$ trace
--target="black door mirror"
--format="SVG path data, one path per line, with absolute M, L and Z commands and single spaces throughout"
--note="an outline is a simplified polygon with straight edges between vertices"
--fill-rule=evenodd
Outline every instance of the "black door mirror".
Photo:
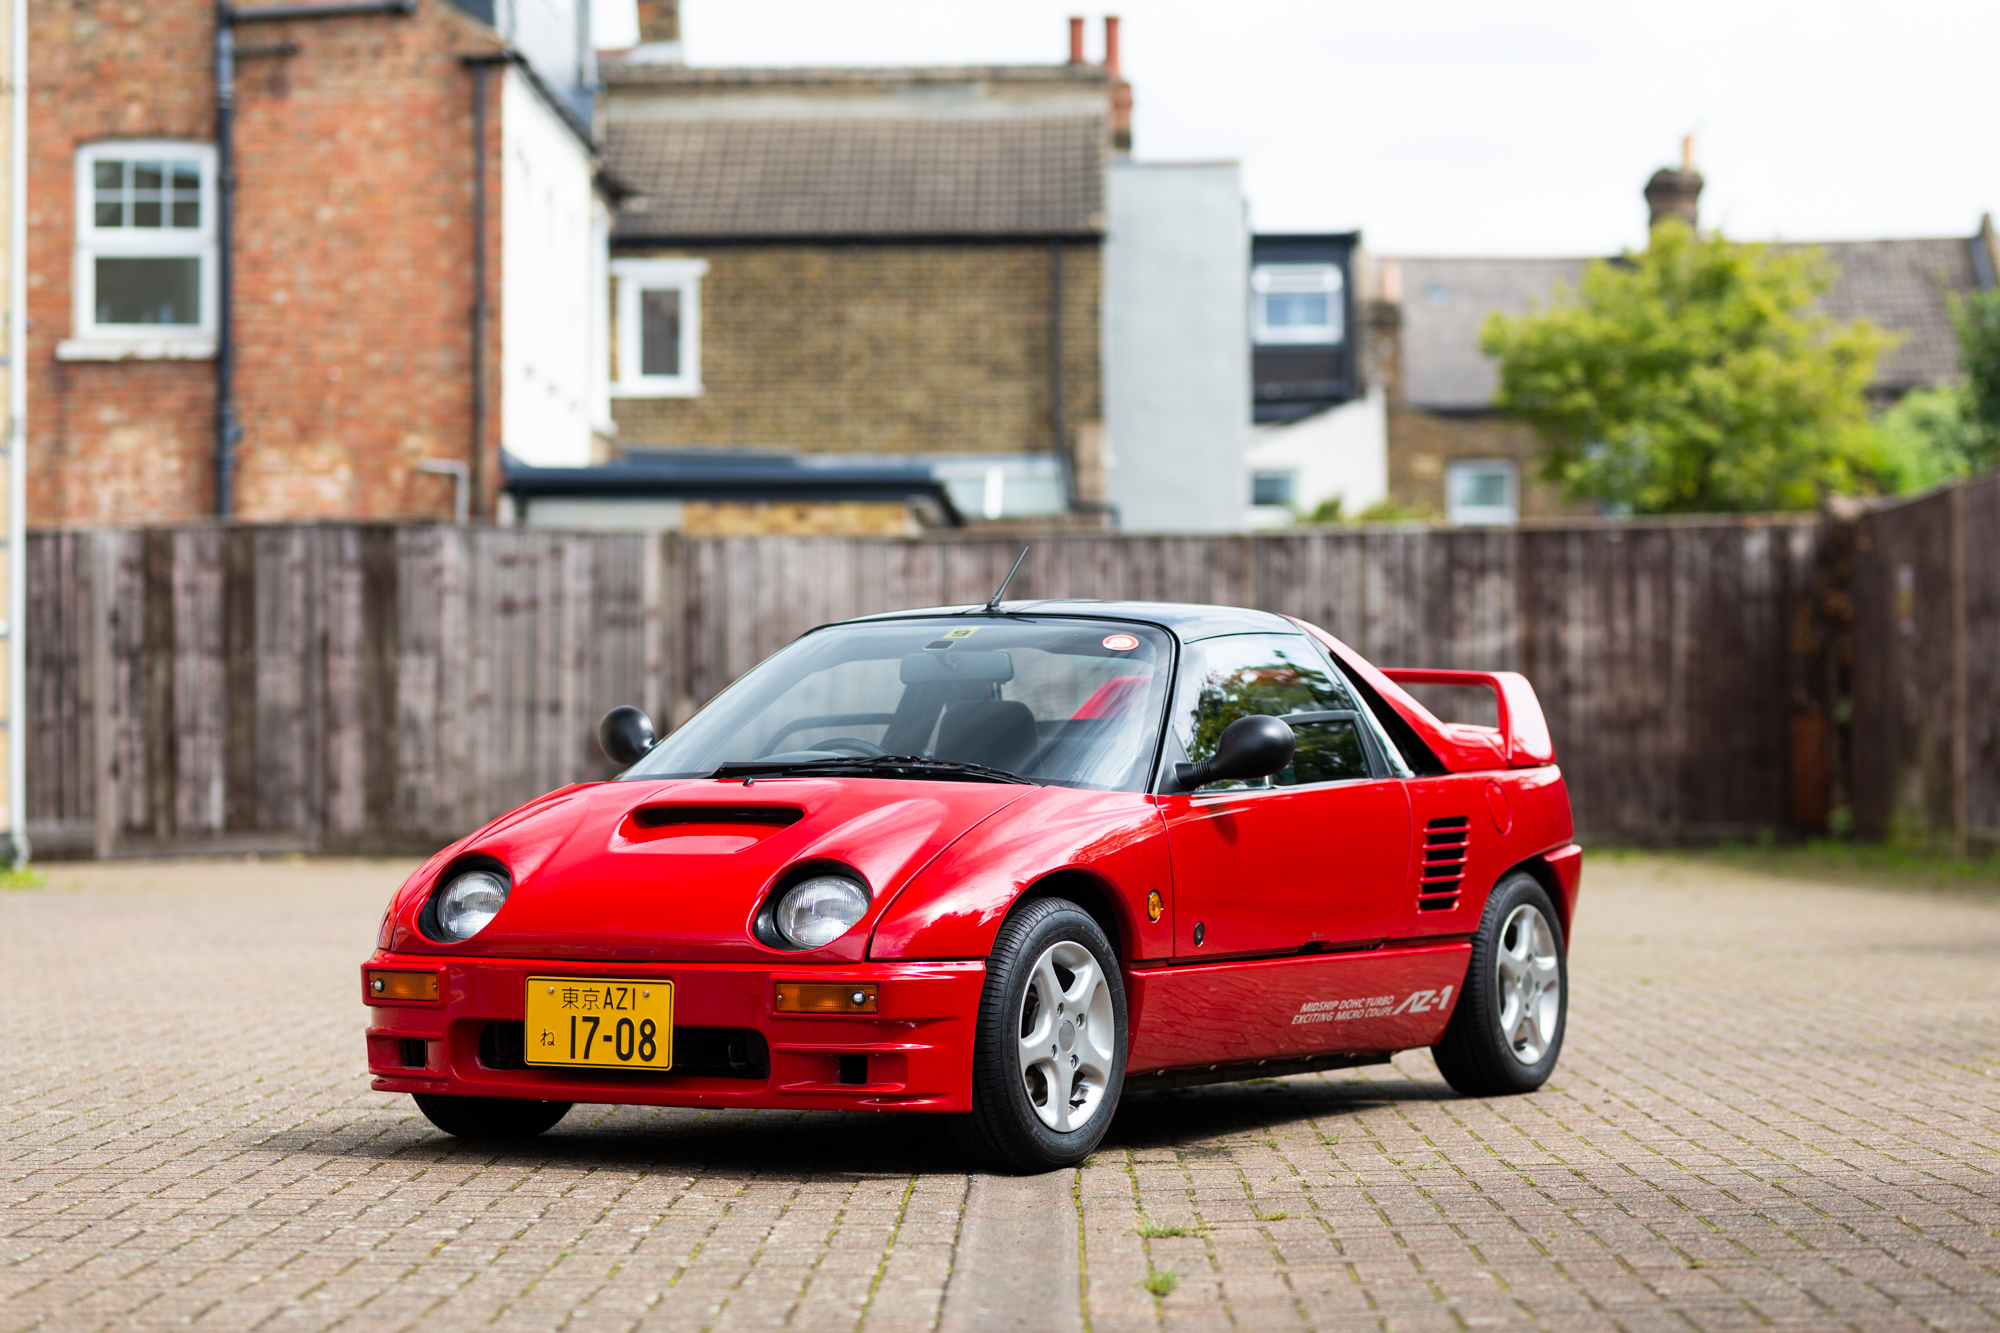
M 1293 729 L 1282 719 L 1266 715 L 1252 715 L 1238 718 L 1221 732 L 1214 755 L 1204 762 L 1176 764 L 1175 778 L 1180 791 L 1191 791 L 1213 782 L 1262 778 L 1280 772 L 1292 761 L 1296 743 Z
M 621 705 L 611 709 L 602 720 L 597 733 L 600 746 L 608 758 L 622 769 L 630 766 L 646 755 L 657 741 L 653 724 L 645 712 L 636 706 Z

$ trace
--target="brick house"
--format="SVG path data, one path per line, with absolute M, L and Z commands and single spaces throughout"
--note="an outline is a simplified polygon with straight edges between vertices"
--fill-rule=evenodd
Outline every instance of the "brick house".
M 972 519 L 1055 518 L 1103 498 L 1100 338 L 1105 176 L 1118 128 L 1116 53 L 1102 66 L 1083 62 L 1079 20 L 1068 65 L 931 69 L 695 69 L 658 56 L 660 42 L 604 64 L 603 136 L 608 169 L 627 190 L 611 240 L 611 408 L 620 448 L 676 454 L 713 449 L 841 458 L 859 466 L 928 466 Z
M 1392 347 L 1379 356 L 1390 385 L 1388 424 L 1388 491 L 1398 503 L 1463 523 L 1496 523 L 1592 511 L 1563 503 L 1556 488 L 1536 478 L 1540 449 L 1531 429 L 1492 410 L 1498 367 L 1479 350 L 1479 333 L 1490 311 L 1519 314 L 1550 298 L 1558 284 L 1575 285 L 1588 261 L 1582 258 L 1401 258 L 1380 259 L 1378 276 Z M 1816 243 L 1838 273 L 1822 304 L 1836 320 L 1869 319 L 1903 340 L 1879 362 L 1870 397 L 1885 404 L 1913 389 L 1949 382 L 1957 376 L 1957 345 L 1948 313 L 1953 294 L 1994 288 L 2000 253 L 1989 217 L 1973 236 Z M 1694 224 L 1702 178 L 1686 164 L 1681 169 L 1663 169 L 1648 183 L 1649 225 L 1670 213 Z
M 174 521 L 218 513 L 249 519 L 445 516 L 489 513 L 503 448 L 550 462 L 588 462 L 596 427 L 606 427 L 598 290 L 610 218 L 588 132 L 594 71 L 582 0 L 410 0 L 355 0 L 222 10 L 197 0 L 134 6 L 30 0 L 30 513 L 36 523 Z

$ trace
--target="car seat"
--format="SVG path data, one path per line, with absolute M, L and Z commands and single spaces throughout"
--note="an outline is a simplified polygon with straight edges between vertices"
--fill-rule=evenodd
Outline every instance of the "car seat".
M 940 723 L 933 757 L 957 762 L 974 763 L 1013 772 L 1021 772 L 1041 746 L 1035 718 L 1028 706 L 1017 701 L 987 699 L 954 703 L 945 710 Z

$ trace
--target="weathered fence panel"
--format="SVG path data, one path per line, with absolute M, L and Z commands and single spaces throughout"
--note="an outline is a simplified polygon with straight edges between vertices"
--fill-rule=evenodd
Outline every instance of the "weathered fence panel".
M 613 703 L 638 702 L 669 726 L 811 625 L 878 611 L 985 600 L 1020 547 L 1010 539 L 683 538 L 400 525 L 298 525 L 34 533 L 29 558 L 30 830 L 42 851 L 105 855 L 172 849 L 386 850 L 434 847 L 543 790 L 609 772 L 594 743 L 595 720 Z M 1799 707 L 1790 634 L 1821 549 L 1818 519 L 1729 518 L 1476 531 L 1404 528 L 1225 537 L 1070 535 L 1037 538 L 1009 596 L 1126 598 L 1247 604 L 1311 619 L 1382 664 L 1525 671 L 1543 695 L 1584 830 L 1646 840 L 1710 836 L 1784 825 L 1791 809 L 1789 720 Z
M 1864 513 L 1854 536 L 1853 759 L 1856 827 L 1861 834 L 1964 850 L 2000 844 L 2000 473 Z

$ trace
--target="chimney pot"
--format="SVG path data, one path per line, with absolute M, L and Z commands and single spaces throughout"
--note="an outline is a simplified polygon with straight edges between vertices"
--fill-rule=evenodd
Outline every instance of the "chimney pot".
M 1107 71 L 1115 77 L 1120 72 L 1119 46 L 1120 18 L 1115 15 L 1107 15 L 1104 20 L 1105 36 L 1105 53 L 1104 64 Z
M 1069 29 L 1069 63 L 1075 65 L 1084 64 L 1084 37 L 1085 19 L 1080 16 L 1073 16 L 1068 19 Z
M 680 40 L 679 0 L 638 0 L 637 5 L 641 44 L 652 44 L 674 42 Z

